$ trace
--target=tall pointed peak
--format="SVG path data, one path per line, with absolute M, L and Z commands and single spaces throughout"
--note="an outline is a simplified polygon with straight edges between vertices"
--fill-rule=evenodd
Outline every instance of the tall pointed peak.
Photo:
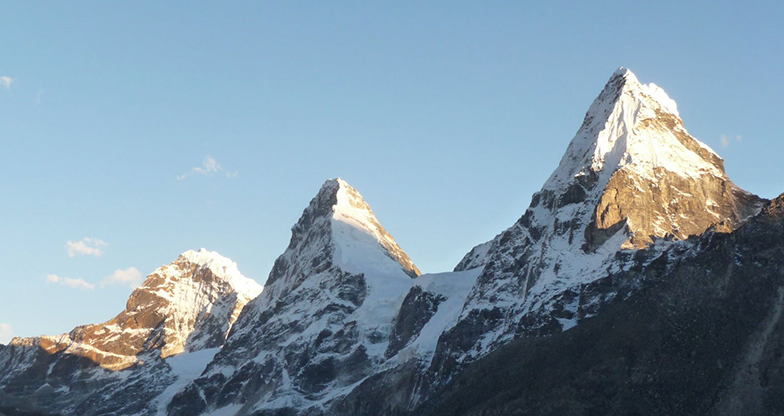
M 621 68 L 616 70 L 589 109 L 582 125 L 570 143 L 558 167 L 544 185 L 539 200 L 557 201 L 562 206 L 586 202 L 593 225 L 586 234 L 588 247 L 596 247 L 620 228 L 625 227 L 633 237 L 631 243 L 638 248 L 650 243 L 652 237 L 671 235 L 681 239 L 702 232 L 712 224 L 725 221 L 734 227 L 760 207 L 757 198 L 736 187 L 725 174 L 723 160 L 711 149 L 688 133 L 678 115 L 676 103 L 656 84 L 641 84 L 630 70 Z M 574 205 L 566 210 L 572 212 Z
M 379 222 L 360 193 L 339 177 L 325 182 L 294 225 L 289 246 L 276 260 L 265 284 L 265 291 L 245 307 L 233 328 L 226 345 L 201 377 L 206 383 L 194 383 L 172 403 L 184 410 L 192 397 L 208 397 L 200 389 L 217 382 L 222 390 L 235 397 L 245 397 L 250 403 L 313 403 L 313 397 L 340 397 L 383 363 L 400 305 L 420 271 Z M 265 379 L 265 385 L 254 384 L 246 389 L 247 374 Z M 303 352 L 307 352 L 307 360 L 291 360 Z M 212 376 L 219 373 L 224 374 L 218 381 Z M 215 400 L 207 398 L 209 405 L 216 405 Z M 176 414 L 192 414 L 186 410 Z
M 624 67 L 614 72 L 605 86 L 589 108 L 582 125 L 571 142 L 558 167 L 545 185 L 545 189 L 562 189 L 576 179 L 598 175 L 607 179 L 616 171 L 623 168 L 633 169 L 644 176 L 653 178 L 660 169 L 685 177 L 698 177 L 705 173 L 720 177 L 725 177 L 722 159 L 709 147 L 688 134 L 679 116 L 676 103 L 660 88 L 654 84 L 641 84 L 633 73 Z
M 287 250 L 277 259 L 266 283 L 264 297 L 270 300 L 276 299 L 297 288 L 306 280 L 336 266 L 348 273 L 379 276 L 414 277 L 421 274 L 413 262 L 378 221 L 369 205 L 358 191 L 340 178 L 326 180 L 292 229 L 292 235 Z
M 724 229 L 733 229 L 759 210 L 762 202 L 760 198 L 742 190 L 732 183 L 725 173 L 722 159 L 712 149 L 689 134 L 678 115 L 677 106 L 662 89 L 654 84 L 642 85 L 628 68 L 620 68 L 613 73 L 590 107 L 581 126 L 571 141 L 558 166 L 538 193 L 534 195 L 530 208 L 520 220 L 520 230 L 532 229 L 531 237 L 539 241 L 547 231 L 568 230 L 568 248 L 581 247 L 591 252 L 619 232 L 628 235 L 628 239 L 618 239 L 624 248 L 648 246 L 654 239 L 671 236 L 680 239 L 703 232 L 714 224 L 725 224 Z M 490 243 L 476 247 L 464 259 L 457 269 L 473 268 L 486 263 L 501 243 L 502 234 Z

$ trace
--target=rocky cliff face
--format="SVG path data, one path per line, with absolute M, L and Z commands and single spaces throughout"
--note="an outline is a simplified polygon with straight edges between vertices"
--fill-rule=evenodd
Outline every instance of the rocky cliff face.
M 248 412 L 260 409 L 267 411 L 318 408 L 376 371 L 383 362 L 399 301 L 419 273 L 413 263 L 375 218 L 370 208 L 357 191 L 341 179 L 326 182 L 293 228 L 289 247 L 276 261 L 262 295 L 247 305 L 231 333 L 227 344 L 201 376 L 174 398 L 169 408 L 172 415 L 207 414 L 218 409 Z
M 187 251 L 171 264 L 161 267 L 148 276 L 143 285 L 132 293 L 123 312 L 111 320 L 101 324 L 78 327 L 68 335 L 68 340 L 91 347 L 96 350 L 89 358 L 105 367 L 112 369 L 123 369 L 133 362 L 116 362 L 112 357 L 127 357 L 131 359 L 142 352 L 158 350 L 162 359 L 182 352 L 219 347 L 223 344 L 230 328 L 247 302 L 261 293 L 261 286 L 241 275 L 235 263 L 215 253 L 202 249 L 198 251 Z
M 30 338 L 15 338 L 0 354 L 0 368 L 4 369 L 0 379 L 0 385 L 7 394 L 18 397 L 34 397 L 43 409 L 61 411 L 69 409 L 83 415 L 98 414 L 119 406 L 127 411 L 137 408 L 143 410 L 169 385 L 179 377 L 170 371 L 166 358 L 184 352 L 194 352 L 221 346 L 244 304 L 261 292 L 261 286 L 241 275 L 233 262 L 213 252 L 203 250 L 184 252 L 176 261 L 153 272 L 140 287 L 132 293 L 123 312 L 106 323 L 77 327 L 68 334 Z M 118 400 L 117 393 L 125 395 Z

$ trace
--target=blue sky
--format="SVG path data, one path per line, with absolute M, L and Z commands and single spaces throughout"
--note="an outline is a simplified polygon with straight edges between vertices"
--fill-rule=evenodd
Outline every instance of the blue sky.
M 0 136 L 4 157 L 0 169 L 0 262 L 0 343 L 12 336 L 65 333 L 77 325 L 107 320 L 123 309 L 133 281 L 174 260 L 181 251 L 206 247 L 234 259 L 243 273 L 263 283 L 275 258 L 286 248 L 292 225 L 325 179 L 341 176 L 362 193 L 384 225 L 424 272 L 449 271 L 469 249 L 510 226 L 524 211 L 532 196 L 554 169 L 592 101 L 616 67 L 630 67 L 642 82 L 656 82 L 676 100 L 687 129 L 725 158 L 728 173 L 739 186 L 768 198 L 784 192 L 784 138 L 782 133 L 784 34 L 784 9 L 779 2 L 684 4 L 680 2 L 535 2 L 186 2 L 11 2 L 4 5 L 0 27 Z

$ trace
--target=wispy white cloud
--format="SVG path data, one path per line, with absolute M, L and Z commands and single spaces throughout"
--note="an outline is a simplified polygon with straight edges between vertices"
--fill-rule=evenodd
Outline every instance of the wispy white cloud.
M 720 140 L 722 147 L 726 148 L 730 146 L 733 142 L 742 142 L 743 139 L 741 135 L 737 135 L 733 137 L 725 134 L 721 134 L 720 136 Z
M 0 87 L 5 87 L 6 89 L 10 89 L 11 85 L 14 81 L 14 79 L 8 76 L 0 76 Z
M 227 178 L 232 178 L 238 175 L 238 171 L 231 172 L 226 170 L 218 164 L 218 162 L 212 157 L 208 155 L 202 163 L 202 165 L 192 168 L 188 173 L 176 176 L 177 180 L 183 180 L 192 175 L 201 175 L 210 177 L 216 175 L 224 176 Z
M 100 239 L 92 238 L 84 238 L 79 241 L 75 241 L 68 240 L 65 246 L 69 257 L 74 257 L 78 255 L 88 255 L 98 257 L 104 254 L 102 248 L 108 246 L 108 243 Z
M 11 325 L 6 323 L 0 323 L 0 343 L 5 344 L 7 345 L 13 336 L 13 330 Z
M 47 283 L 56 284 L 67 286 L 75 289 L 86 290 L 94 290 L 96 286 L 80 278 L 75 279 L 67 277 L 61 277 L 57 275 L 53 274 L 47 274 L 46 279 Z
M 140 273 L 138 269 L 134 267 L 131 267 L 125 270 L 117 270 L 111 275 L 107 276 L 101 281 L 100 286 L 102 287 L 113 284 L 126 285 L 134 289 L 139 286 L 144 280 L 144 276 Z

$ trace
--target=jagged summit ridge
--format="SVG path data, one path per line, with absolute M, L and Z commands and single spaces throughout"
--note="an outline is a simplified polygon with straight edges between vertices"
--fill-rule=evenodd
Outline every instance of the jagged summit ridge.
M 217 277 L 225 281 L 235 288 L 238 294 L 250 300 L 256 297 L 263 290 L 263 286 L 259 285 L 255 280 L 246 277 L 240 272 L 236 263 L 228 258 L 221 255 L 215 251 L 210 251 L 201 247 L 198 251 L 194 250 L 189 250 L 183 253 L 179 256 L 178 261 L 181 259 L 203 268 L 207 268 Z

